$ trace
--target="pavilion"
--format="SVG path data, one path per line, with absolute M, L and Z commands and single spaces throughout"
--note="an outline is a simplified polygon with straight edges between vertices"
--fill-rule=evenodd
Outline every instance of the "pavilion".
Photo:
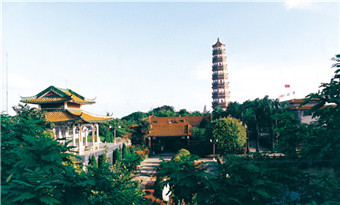
M 75 151 L 80 155 L 84 154 L 86 150 L 99 150 L 100 146 L 99 129 L 99 124 L 112 119 L 111 117 L 92 114 L 81 109 L 81 105 L 93 104 L 95 103 L 94 99 L 88 99 L 70 89 L 64 89 L 51 86 L 35 95 L 28 97 L 21 97 L 21 102 L 28 104 L 37 104 L 45 113 L 46 120 L 53 123 L 55 126 L 53 130 L 56 139 L 63 139 L 62 142 L 72 140 L 72 146 L 76 146 Z M 88 138 L 91 133 L 92 142 L 88 142 Z

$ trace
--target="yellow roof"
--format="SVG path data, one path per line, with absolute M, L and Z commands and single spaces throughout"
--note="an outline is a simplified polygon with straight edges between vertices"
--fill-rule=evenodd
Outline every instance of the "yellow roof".
M 79 116 L 85 121 L 87 122 L 102 121 L 106 121 L 112 119 L 112 118 L 108 116 L 104 116 L 92 114 L 82 110 L 76 109 L 67 109 L 67 111 L 74 115 Z
M 70 89 L 65 89 L 59 88 L 52 86 L 50 86 L 36 95 L 28 97 L 21 97 L 21 102 L 35 104 L 56 103 L 64 102 L 68 101 L 73 102 L 80 104 L 92 104 L 96 101 L 87 99 L 84 97 L 75 92 Z
M 46 120 L 50 122 L 63 122 L 74 121 L 93 122 L 102 122 L 107 121 L 113 119 L 110 117 L 106 116 L 102 116 L 91 114 L 82 110 L 67 109 L 65 110 L 61 109 L 59 110 L 55 110 L 47 111 L 45 114 Z
M 199 126 L 202 120 L 204 119 L 208 121 L 209 122 L 211 121 L 210 116 L 192 116 L 174 117 L 163 117 L 149 116 L 149 120 L 151 123 L 156 122 L 157 124 L 162 123 L 170 123 L 168 122 L 175 123 L 183 123 L 187 122 L 189 124 L 193 126 Z
M 151 132 L 147 135 L 151 137 L 178 136 L 186 136 L 191 135 L 190 128 L 193 126 L 199 126 L 203 119 L 208 120 L 206 121 L 210 122 L 210 116 L 195 116 L 173 117 L 161 117 L 149 116 L 149 120 L 151 123 Z
M 190 125 L 182 123 L 178 124 L 152 124 L 151 131 L 151 132 L 147 135 L 152 137 L 171 136 L 182 136 L 191 135 L 190 131 L 189 131 L 191 127 Z
M 50 111 L 45 113 L 46 121 L 53 122 L 62 122 L 73 121 L 79 119 L 79 117 L 72 115 L 66 111 Z
M 66 98 L 33 98 L 31 99 L 22 99 L 21 102 L 28 103 L 37 104 L 50 103 L 54 102 L 52 103 L 59 102 L 64 102 L 70 99 Z

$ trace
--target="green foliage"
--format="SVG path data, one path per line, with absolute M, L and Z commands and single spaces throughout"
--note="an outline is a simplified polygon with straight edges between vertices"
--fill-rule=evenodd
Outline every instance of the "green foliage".
M 87 174 L 88 178 L 87 182 L 92 182 L 85 184 L 88 192 L 87 201 L 91 202 L 91 204 L 122 204 L 126 205 L 135 204 L 147 204 L 148 202 L 143 198 L 144 194 L 141 188 L 139 183 L 132 180 L 133 176 L 130 170 L 129 170 L 124 167 L 117 164 L 113 166 L 108 163 L 104 161 L 100 168 L 92 166 L 88 166 L 88 172 Z
M 192 139 L 197 140 L 202 140 L 206 139 L 205 136 L 205 129 L 203 128 L 195 127 L 191 127 L 190 130 Z
M 301 153 L 301 148 L 303 147 L 310 132 L 308 126 L 305 124 L 301 124 L 297 116 L 293 112 L 287 111 L 280 114 L 275 115 L 272 117 L 278 121 L 275 131 L 278 133 L 278 144 L 276 148 L 277 152 L 285 153 L 287 157 L 292 158 L 297 158 Z
M 310 204 L 314 203 L 319 204 L 335 200 L 339 200 L 339 196 L 336 196 L 340 186 L 334 181 L 334 177 L 320 174 L 318 175 L 313 175 L 297 167 L 300 164 L 282 161 L 279 163 L 261 156 L 253 157 L 230 157 L 222 164 L 218 166 L 218 181 L 220 189 L 216 197 L 215 204 Z M 330 191 L 331 187 L 335 190 Z
M 213 175 L 207 172 L 205 166 L 202 164 L 195 164 L 195 160 L 199 158 L 195 155 L 185 154 L 178 160 L 174 159 L 170 161 L 163 161 L 159 167 L 157 173 L 156 172 L 157 179 L 155 183 L 156 190 L 155 191 L 156 196 L 161 197 L 160 194 L 162 187 L 169 183 L 171 192 L 172 192 L 171 198 L 176 202 L 183 202 L 186 204 L 209 204 L 209 201 L 213 195 L 211 194 L 217 189 L 216 184 L 213 179 Z M 183 151 L 186 153 L 188 151 Z
M 308 158 L 314 160 L 322 160 L 331 161 L 335 160 L 339 165 L 340 153 L 340 86 L 340 56 L 339 54 L 331 60 L 336 61 L 332 66 L 336 69 L 334 75 L 331 79 L 329 83 L 325 83 L 320 86 L 321 90 L 317 93 L 313 93 L 307 96 L 306 103 L 312 100 L 317 100 L 318 103 L 312 109 L 313 117 L 317 119 L 316 123 L 312 125 L 314 129 L 313 130 L 313 134 L 309 137 L 308 142 L 308 146 L 305 147 L 304 151 L 304 155 Z
M 115 165 L 116 163 L 121 161 L 122 159 L 122 154 L 119 149 L 115 149 L 115 151 L 113 153 L 112 164 Z
M 126 156 L 127 157 L 129 154 L 130 156 L 130 153 L 125 144 L 123 144 L 122 151 L 122 157 L 124 160 Z
M 155 185 L 155 194 L 159 197 L 163 186 L 169 183 L 172 194 L 171 197 L 174 202 L 179 202 L 187 204 L 288 204 L 328 204 L 337 203 L 340 199 L 338 195 L 339 189 L 339 184 L 334 176 L 328 175 L 322 173 L 312 174 L 301 169 L 301 164 L 290 161 L 283 161 L 279 162 L 258 154 L 250 157 L 239 157 L 229 156 L 221 162 L 217 163 L 195 163 L 197 157 L 190 155 L 185 155 L 179 160 L 163 161 L 159 167 L 156 174 L 157 178 Z
M 229 118 L 224 118 L 215 120 L 207 127 L 206 132 L 207 138 L 213 139 L 214 141 L 218 140 L 217 144 L 217 148 L 219 153 L 224 154 L 228 152 L 234 152 L 239 150 L 242 149 L 246 142 L 246 131 L 241 122 L 238 120 L 234 118 L 228 117 Z
M 181 161 L 189 155 L 190 155 L 190 152 L 188 150 L 184 149 L 180 149 L 174 156 L 172 159 L 172 160 L 177 161 Z
M 128 125 L 136 124 L 140 124 L 138 123 L 145 118 L 149 117 L 147 113 L 139 112 L 134 112 L 129 115 L 122 118 L 121 120 L 124 121 L 128 122 Z
M 151 122 L 148 120 L 146 119 L 142 119 L 144 120 L 140 120 L 138 124 L 134 129 L 131 141 L 133 145 L 141 145 L 141 146 L 145 145 L 145 141 L 144 138 L 149 132 L 151 128 Z
M 48 130 L 52 126 L 44 120 L 41 111 L 27 106 L 22 106 L 16 109 L 17 115 L 13 117 L 6 115 L 1 115 L 1 135 L 2 143 L 1 178 L 2 182 L 1 189 L 1 199 L 3 204 L 114 204 L 147 204 L 143 197 L 143 192 L 139 184 L 133 181 L 131 171 L 119 166 L 113 167 L 104 160 L 99 168 L 95 165 L 88 165 L 88 172 L 82 171 L 81 167 L 75 164 L 75 160 L 76 156 L 72 155 L 68 144 L 62 144 L 52 138 Z
M 114 134 L 116 131 L 116 137 L 121 137 L 126 134 L 132 131 L 127 127 L 129 126 L 126 121 L 123 121 L 119 119 L 113 119 L 113 120 L 106 122 L 101 123 L 99 127 L 99 129 L 100 135 L 105 139 L 102 141 L 109 142 L 114 142 Z
M 83 190 L 79 183 L 84 179 L 77 171 L 74 161 L 75 156 L 71 154 L 70 149 L 67 145 L 62 144 L 52 138 L 48 129 L 52 127 L 51 124 L 45 121 L 43 113 L 39 110 L 21 105 L 14 109 L 18 115 L 12 117 L 5 115 L 1 116 L 2 159 L 1 164 L 2 168 L 1 177 L 2 183 L 1 190 L 3 204 L 40 204 L 69 203 L 71 199 L 64 192 L 72 192 L 73 189 L 79 190 Z M 74 203 L 78 203 L 83 198 L 85 192 L 81 191 L 78 193 L 73 193 L 78 196 L 74 199 Z
M 213 120 L 219 119 L 223 117 L 224 117 L 224 113 L 223 109 L 218 106 L 216 107 L 215 107 L 212 113 L 212 116 Z
M 120 164 L 126 168 L 126 169 L 131 171 L 135 171 L 137 167 L 141 162 L 143 160 L 141 156 L 135 153 L 134 147 L 129 149 L 124 145 L 126 144 L 123 144 L 122 153 L 121 159 L 120 160 L 118 156 L 117 158 L 117 162 L 114 163 L 120 162 Z M 121 153 L 117 151 L 117 155 Z
M 163 106 L 155 108 L 148 113 L 148 115 L 153 115 L 159 117 L 167 117 L 176 116 L 176 114 L 173 106 L 163 105 Z
M 98 168 L 102 168 L 103 164 L 108 163 L 108 159 L 106 153 L 101 154 L 98 158 Z
M 93 154 L 89 160 L 89 164 L 88 162 L 89 165 L 94 167 L 98 167 L 98 165 L 96 157 L 95 157 Z

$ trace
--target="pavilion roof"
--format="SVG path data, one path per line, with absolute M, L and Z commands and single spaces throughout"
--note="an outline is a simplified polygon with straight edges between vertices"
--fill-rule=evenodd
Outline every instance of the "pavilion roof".
M 45 110 L 45 116 L 47 121 L 55 123 L 68 122 L 76 122 L 74 121 L 81 122 L 93 123 L 96 122 L 102 122 L 107 121 L 112 119 L 111 117 L 98 115 L 92 114 L 82 110 L 78 109 L 54 109 L 52 110 Z
M 75 92 L 70 89 L 66 89 L 58 88 L 54 86 L 50 86 L 36 95 L 28 97 L 21 97 L 20 101 L 24 103 L 37 104 L 45 104 L 50 103 L 67 102 L 65 101 L 73 102 L 79 104 L 91 104 L 95 103 L 95 101 L 90 99 L 87 99 L 81 95 Z

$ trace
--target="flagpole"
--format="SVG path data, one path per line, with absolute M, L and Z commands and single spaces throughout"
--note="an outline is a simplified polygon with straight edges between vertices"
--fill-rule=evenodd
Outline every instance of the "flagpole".
M 8 114 L 8 53 L 6 53 L 6 114 Z

